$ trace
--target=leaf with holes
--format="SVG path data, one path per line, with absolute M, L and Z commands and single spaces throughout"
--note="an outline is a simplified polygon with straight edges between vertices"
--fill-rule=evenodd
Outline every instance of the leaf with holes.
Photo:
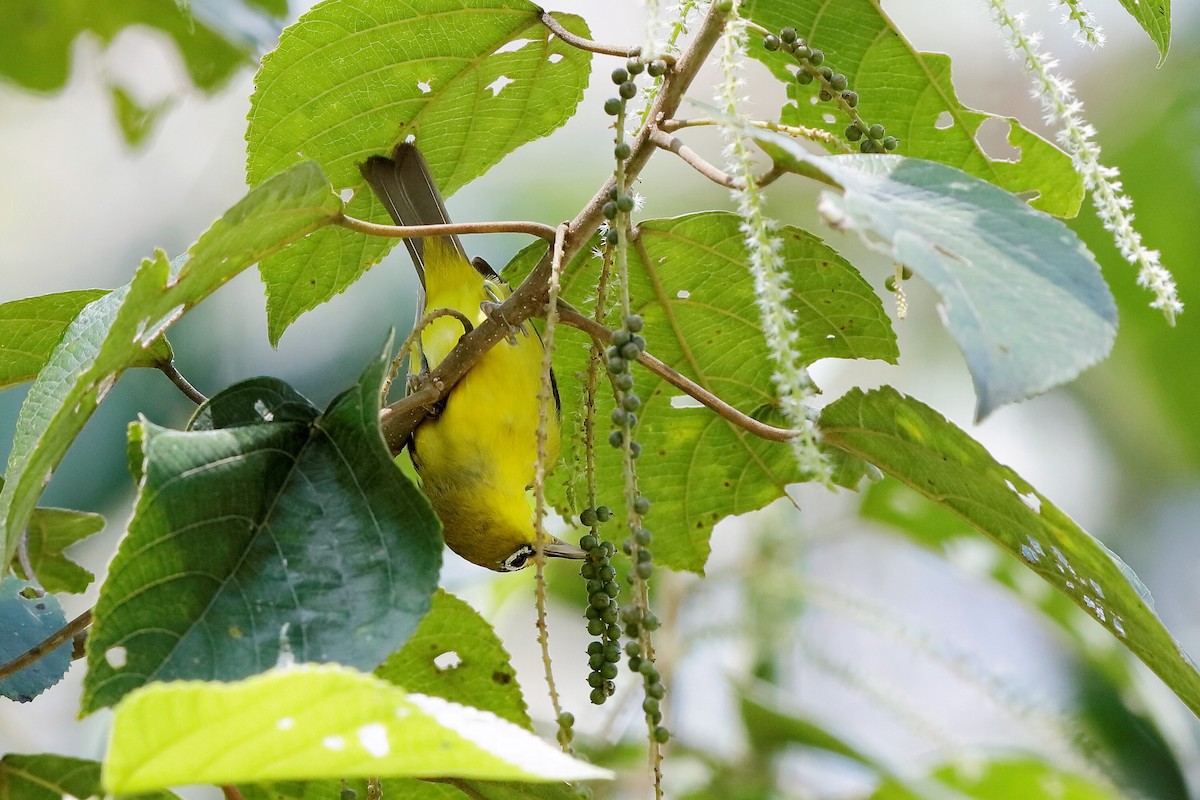
M 0 759 L 0 800 L 64 800 L 68 798 L 95 798 L 104 794 L 100 784 L 101 766 L 100 762 L 53 754 L 9 754 Z M 178 796 L 168 791 L 159 791 L 148 794 L 126 795 L 120 800 L 178 800 Z
M 446 196 L 482 174 L 519 146 L 551 133 L 569 119 L 580 102 L 590 74 L 591 55 L 553 38 L 538 17 L 539 9 L 524 0 L 434 0 L 417 7 L 385 1 L 324 0 L 287 30 L 278 49 L 263 59 L 249 116 L 247 174 L 251 185 L 304 157 L 320 162 L 336 188 L 356 191 L 347 213 L 381 223 L 392 222 L 361 179 L 357 165 L 374 153 L 387 153 L 407 136 L 415 135 L 437 184 Z M 260 268 L 268 295 L 269 334 L 274 344 L 298 316 L 339 294 L 389 251 L 396 241 L 331 228 L 263 262 Z M 554 15 L 570 31 L 587 36 L 586 23 L 573 15 Z
M 1166 59 L 1170 45 L 1171 33 L 1171 0 L 1120 0 L 1121 5 L 1138 23 L 1149 36 L 1156 46 L 1160 55 L 1158 66 L 1162 66 Z
M 150 684 L 127 697 L 116 709 L 103 779 L 106 790 L 117 793 L 148 790 L 170 785 L 204 783 L 226 784 L 335 777 L 399 776 L 547 782 L 611 778 L 610 772 L 572 758 L 522 728 L 489 713 L 423 694 L 409 693 L 382 680 L 343 667 L 302 665 L 266 673 L 234 684 L 183 682 Z
M 70 323 L 89 304 L 109 293 L 105 290 L 80 290 L 28 298 L 0 304 L 0 389 L 34 379 L 50 357 Z M 128 366 L 154 367 L 170 362 L 172 358 L 171 348 L 165 338 L 160 338 L 148 349 L 140 351 L 137 358 Z
M 323 415 L 265 378 L 220 393 L 196 419 L 229 423 L 228 427 L 173 432 L 143 421 L 131 427 L 131 456 L 140 487 L 129 531 L 113 561 L 96 608 L 96 622 L 89 637 L 83 711 L 108 706 L 147 681 L 187 678 L 237 679 L 263 671 L 281 660 L 339 662 L 371 670 L 406 641 L 428 609 L 441 561 L 440 525 L 422 494 L 397 469 L 377 427 L 381 388 L 389 365 L 388 349 L 367 368 L 358 385 L 338 396 Z
M 957 98 L 951 78 L 950 58 L 942 54 L 919 52 L 903 36 L 874 0 L 754 0 L 746 4 L 749 18 L 773 31 L 789 26 L 826 54 L 825 64 L 848 77 L 850 87 L 860 95 L 859 111 L 868 124 L 881 124 L 902 142 L 898 152 L 947 164 L 1018 194 L 1036 193 L 1032 206 L 1058 216 L 1069 217 L 1077 215 L 1085 190 L 1066 153 L 1012 119 L 966 108 Z M 780 116 L 783 123 L 833 130 L 839 137 L 849 121 L 832 105 L 816 103 L 817 85 L 800 86 L 786 67 L 795 67 L 794 58 L 782 52 L 768 53 L 760 46 L 751 46 L 750 52 L 765 62 L 777 77 L 786 82 L 789 99 Z M 982 125 L 991 120 L 1007 126 L 1007 142 L 1020 153 L 1011 160 L 989 156 L 978 140 Z M 943 117 L 951 122 L 947 127 L 940 124 Z M 824 118 L 834 114 L 833 123 Z
M 887 387 L 870 393 L 855 389 L 823 410 L 819 424 L 826 442 L 867 461 L 957 515 L 1013 555 L 1102 624 L 1120 642 L 1156 673 L 1195 712 L 1200 714 L 1200 671 L 1156 615 L 1148 591 L 1130 568 L 1102 544 L 1090 536 L 1012 470 L 996 462 L 986 450 L 934 410 Z
M 784 426 L 772 380 L 773 370 L 761 328 L 738 216 L 723 212 L 705 212 L 680 218 L 641 222 L 636 246 L 630 248 L 630 288 L 634 312 L 643 315 L 648 351 L 756 420 Z M 707 558 L 712 527 L 719 519 L 759 509 L 784 496 L 786 486 L 803 480 L 789 445 L 757 438 L 717 416 L 653 374 L 638 370 L 635 389 L 643 401 L 635 436 L 644 449 L 639 472 L 640 488 L 655 504 L 646 524 L 654 530 L 654 557 L 670 567 L 701 571 Z M 793 227 L 780 230 L 798 349 L 806 366 L 821 358 L 870 358 L 894 362 L 897 356 L 894 334 L 877 296 L 856 270 L 816 236 Z M 557 327 L 555 363 L 564 410 L 564 446 L 568 491 L 555 497 L 560 506 L 569 508 L 568 497 L 585 497 L 579 436 L 570 430 L 582 417 L 583 377 L 590 342 L 576 330 Z M 593 307 L 600 260 L 583 256 L 572 263 L 563 278 L 563 298 L 581 308 Z M 603 447 L 597 462 L 601 502 L 620 507 L 623 487 L 619 460 Z M 598 440 L 606 440 L 613 393 L 602 383 L 597 404 Z M 537 244 L 520 255 L 511 268 L 517 278 L 530 268 L 545 247 Z M 863 472 L 849 469 L 841 481 L 854 486 Z M 607 322 L 611 328 L 621 325 L 616 315 Z
M 72 560 L 63 552 L 66 548 L 104 528 L 105 520 L 101 515 L 72 510 L 51 508 L 36 508 L 29 519 L 27 549 L 33 571 L 43 588 L 48 592 L 81 594 L 94 579 L 94 575 Z
M 58 599 L 51 594 L 38 595 L 29 582 L 9 576 L 0 580 L 0 664 L 6 663 L 22 655 L 66 626 L 67 621 Z M 0 681 L 0 696 L 20 702 L 29 702 L 61 680 L 70 665 L 73 646 L 69 640 L 19 671 Z
M 40 493 L 73 440 L 121 373 L 129 366 L 144 361 L 146 353 L 177 318 L 243 270 L 282 247 L 337 219 L 342 205 L 317 166 L 307 161 L 259 185 L 232 207 L 198 239 L 176 273 L 161 252 L 143 262 L 130 283 L 90 303 L 72 321 L 30 390 L 21 408 L 0 501 L 0 528 L 5 539 L 1 563 L 8 563 Z
M 967 361 L 977 394 L 976 417 L 980 420 L 1003 404 L 1019 401 L 1071 380 L 1109 354 L 1118 325 L 1115 302 L 1092 254 L 1074 232 L 1057 219 L 1031 208 L 1004 190 L 943 164 L 904 157 L 871 155 L 816 157 L 790 138 L 765 130 L 752 134 L 785 168 L 832 185 L 840 192 L 824 192 L 818 208 L 833 227 L 855 229 L 866 243 L 926 279 L 941 296 L 939 312 Z
M 430 610 L 406 644 L 375 671 L 376 675 L 409 691 L 416 691 L 480 708 L 532 731 L 532 724 L 508 654 L 491 626 L 470 605 L 440 589 L 434 596 Z

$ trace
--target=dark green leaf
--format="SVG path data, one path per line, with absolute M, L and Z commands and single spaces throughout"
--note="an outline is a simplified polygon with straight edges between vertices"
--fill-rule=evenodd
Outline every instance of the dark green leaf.
M 1195 712 L 1200 713 L 1200 676 L 1194 663 L 1173 638 L 1154 611 L 1148 591 L 1128 566 L 1027 484 L 1014 471 L 997 463 L 984 448 L 933 410 L 888 388 L 870 392 L 852 391 L 823 410 L 820 427 L 828 444 L 845 450 L 873 464 L 948 509 L 1008 551 L 1091 615 L 1157 674 Z
M 93 761 L 53 754 L 7 754 L 0 762 L 0 800 L 64 800 L 68 798 L 94 798 L 103 794 L 100 784 L 101 763 Z M 158 791 L 150 794 L 124 795 L 120 800 L 178 800 L 178 796 L 168 791 Z
M 32 569 L 46 592 L 83 593 L 96 576 L 70 559 L 63 553 L 67 547 L 103 529 L 105 521 L 102 515 L 71 510 L 48 508 L 37 508 L 31 516 L 28 529 L 28 551 Z
M 136 149 L 144 143 L 158 121 L 171 104 L 170 99 L 157 102 L 147 106 L 143 106 L 121 86 L 113 84 L 109 87 L 110 95 L 118 124 L 127 145 Z
M 22 592 L 31 588 L 32 584 L 12 577 L 5 577 L 0 582 L 0 665 L 20 656 L 64 627 L 67 621 L 57 598 L 52 595 L 26 597 Z M 11 676 L 0 681 L 0 696 L 20 702 L 29 702 L 62 679 L 71 663 L 72 643 L 68 641 Z
M 648 351 L 758 421 L 785 427 L 772 381 L 773 367 L 766 349 L 737 215 L 722 212 L 709 212 L 641 223 L 638 247 L 630 249 L 630 288 L 634 311 L 644 317 Z M 789 445 L 762 440 L 727 422 L 654 375 L 638 369 L 635 389 L 643 401 L 636 437 L 644 449 L 639 468 L 641 489 L 655 505 L 647 524 L 654 530 L 654 558 L 674 568 L 702 571 L 708 552 L 712 525 L 727 516 L 757 510 L 783 496 L 786 486 L 803 480 Z M 854 268 L 818 238 L 794 227 L 780 230 L 798 336 L 796 347 L 807 365 L 821 358 L 875 358 L 893 362 L 897 354 L 893 332 L 877 296 Z M 566 479 L 573 482 L 566 497 L 559 494 L 557 502 L 565 508 L 571 496 L 584 497 L 581 439 L 571 428 L 581 420 L 583 384 L 589 341 L 576 330 L 558 326 L 555 361 L 564 410 Z M 606 445 L 613 396 L 602 370 L 597 414 L 599 500 L 615 508 L 622 507 L 623 482 L 617 453 Z M 593 306 L 600 261 L 585 255 L 572 264 L 563 279 L 563 298 L 588 311 Z M 522 254 L 512 268 L 516 276 L 530 267 L 543 248 L 540 244 Z M 843 473 L 852 486 L 862 475 L 861 469 Z M 621 325 L 616 316 L 607 321 L 611 328 Z
M 470 605 L 440 589 L 433 597 L 431 609 L 403 648 L 390 656 L 376 671 L 376 675 L 406 690 L 435 696 L 491 712 L 502 718 L 528 729 L 533 728 L 509 655 L 492 628 Z
M 1008 192 L 942 164 L 895 156 L 813 156 L 791 138 L 763 130 L 754 134 L 787 168 L 835 185 L 842 193 L 826 192 L 822 197 L 822 211 L 831 226 L 856 229 L 866 243 L 925 278 L 941 296 L 941 316 L 966 358 L 977 393 L 976 417 L 981 419 L 1003 404 L 1021 400 L 1068 381 L 1109 354 L 1117 329 L 1116 305 L 1095 261 L 1083 242 L 1059 220 L 1029 207 Z
M 1012 119 L 966 108 L 957 97 L 951 79 L 950 59 L 943 54 L 919 52 L 903 36 L 875 0 L 838 0 L 834 14 L 829 0 L 756 0 L 748 4 L 750 17 L 773 31 L 789 25 L 826 54 L 826 64 L 849 78 L 850 86 L 861 97 L 858 109 L 868 124 L 881 124 L 901 141 L 899 152 L 907 156 L 942 162 L 1016 193 L 1037 192 L 1034 207 L 1051 214 L 1068 217 L 1077 215 L 1085 190 L 1066 153 Z M 784 66 L 794 66 L 794 59 L 781 52 L 768 53 L 760 46 L 751 48 L 787 85 L 790 102 L 781 113 L 782 122 L 831 129 L 840 135 L 850 120 L 841 117 L 831 126 L 822 116 L 836 110 L 815 101 L 817 86 L 800 86 Z M 1007 125 L 1009 144 L 1020 151 L 1014 158 L 988 156 L 977 139 L 981 126 L 988 120 L 998 120 Z
M 223 215 L 193 246 L 176 275 L 161 252 L 144 261 L 130 283 L 92 302 L 73 320 L 22 404 L 6 474 L 7 482 L 0 494 L 0 524 L 4 535 L 3 564 L 8 562 L 42 490 L 73 440 L 123 370 L 146 359 L 145 353 L 175 320 L 245 268 L 308 233 L 334 221 L 342 208 L 316 164 L 307 161 L 255 188 Z
M 255 397 L 262 378 L 211 399 L 204 419 L 237 421 L 234 427 L 177 432 L 142 422 L 134 426 L 134 451 L 142 456 L 140 490 L 129 532 L 112 564 L 96 608 L 96 621 L 88 640 L 89 670 L 85 683 L 84 712 L 111 704 L 147 681 L 192 678 L 235 679 L 258 673 L 282 659 L 343 663 L 371 670 L 408 639 L 429 607 L 440 565 L 441 545 L 437 521 L 423 496 L 396 468 L 378 429 L 379 392 L 390 360 L 384 355 L 369 366 L 358 386 L 340 395 L 321 416 L 301 414 L 294 396 L 276 406 L 281 390 Z M 241 424 L 257 412 L 259 424 Z

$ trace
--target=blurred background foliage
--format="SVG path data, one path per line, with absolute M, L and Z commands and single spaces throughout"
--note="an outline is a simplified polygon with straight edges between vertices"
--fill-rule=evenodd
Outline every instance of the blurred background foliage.
M 665 575 L 656 588 L 664 675 L 672 689 L 667 722 L 678 734 L 665 769 L 669 796 L 696 798 L 1186 798 L 1200 791 L 1200 730 L 1189 712 L 1095 623 L 994 546 L 896 483 L 882 482 L 859 494 L 795 487 L 791 500 L 718 526 L 707 576 Z M 932 296 L 913 285 L 908 320 L 898 323 L 902 364 L 818 365 L 815 375 L 831 400 L 853 385 L 891 384 L 935 406 L 1130 562 L 1154 593 L 1158 611 L 1186 649 L 1200 651 L 1200 321 L 1196 253 L 1200 251 L 1200 13 L 1177 3 L 1173 51 L 1160 71 L 1153 47 L 1115 0 L 1090 3 L 1111 42 L 1099 53 L 1079 49 L 1042 2 L 1028 4 L 1065 71 L 1076 80 L 1108 162 L 1120 167 L 1146 242 L 1161 250 L 1192 310 L 1167 328 L 1089 210 L 1072 223 L 1100 259 L 1120 306 L 1121 328 L 1113 356 L 1071 386 L 999 412 L 980 427 L 969 424 L 974 401 L 965 367 L 937 321 Z M 307 5 L 283 0 L 141 0 L 100 4 L 74 0 L 6 0 L 0 8 L 0 301 L 70 289 L 118 286 L 156 245 L 178 254 L 243 191 L 244 126 L 254 62 Z M 322 405 L 355 377 L 391 328 L 412 320 L 413 277 L 402 255 L 390 257 L 340 298 L 304 316 L 273 351 L 267 343 L 262 288 L 247 272 L 172 329 L 177 364 L 207 393 L 256 374 L 278 375 Z M 523 148 L 450 202 L 455 217 L 563 220 L 586 202 L 609 168 L 603 80 L 589 90 L 580 114 L 553 137 Z M 140 414 L 159 424 L 182 426 L 192 407 L 155 372 L 125 375 L 54 476 L 45 503 L 104 513 L 110 524 L 74 554 L 101 575 L 127 517 L 133 488 L 125 466 L 125 427 Z M 919 48 L 950 53 L 959 95 L 969 104 L 1041 126 L 1019 67 L 1008 60 L 981 4 L 893 0 L 882 5 Z M 588 708 L 582 594 L 569 567 L 555 566 L 552 649 L 587 754 L 607 766 L 640 765 L 640 709 L 629 685 L 601 712 Z M 491 618 L 512 653 L 536 719 L 549 720 L 532 633 L 531 575 L 493 576 L 451 560 L 442 581 Z M 0 708 L 0 750 L 101 756 L 105 713 L 78 722 L 79 664 L 62 683 L 27 707 Z M 646 218 L 728 205 L 725 193 L 664 156 L 642 176 Z M 812 186 L 782 180 L 771 189 L 772 214 L 821 233 L 880 290 L 890 267 L 849 237 L 818 225 Z M 598 41 L 641 41 L 640 3 L 565 0 L 554 7 L 586 16 Z M 776 113 L 784 93 L 752 64 L 750 92 L 760 117 Z M 473 237 L 471 247 L 501 265 L 525 242 L 517 236 Z M 0 393 L 0 456 L 6 457 L 23 387 Z M 980 133 L 992 153 L 1004 153 L 1002 125 Z M 94 602 L 96 588 L 68 600 L 68 617 Z M 627 797 L 635 788 L 616 784 L 603 793 Z

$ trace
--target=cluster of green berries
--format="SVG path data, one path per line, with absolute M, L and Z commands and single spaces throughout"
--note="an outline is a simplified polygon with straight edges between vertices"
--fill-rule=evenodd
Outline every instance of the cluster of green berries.
M 822 50 L 811 47 L 805 39 L 799 37 L 795 28 L 786 27 L 777 34 L 770 34 L 764 37 L 764 47 L 769 51 L 782 51 L 792 54 L 801 64 L 794 77 L 799 85 L 808 85 L 820 78 L 819 100 L 826 102 L 839 98 L 851 112 L 852 122 L 845 131 L 846 138 L 852 142 L 860 142 L 860 151 L 864 153 L 880 153 L 896 149 L 900 141 L 893 136 L 887 135 L 884 126 L 877 124 L 868 126 L 852 111 L 858 107 L 859 97 L 857 93 L 849 89 L 847 76 L 824 64 L 826 56 Z
M 888 276 L 883 283 L 888 292 L 896 293 L 898 286 L 896 277 L 894 274 Z M 907 266 L 900 267 L 900 281 L 909 280 L 913 275 L 913 271 Z
M 659 672 L 652 658 L 643 653 L 641 644 L 639 640 L 642 629 L 652 632 L 661 624 L 655 615 L 648 611 L 644 613 L 635 605 L 630 605 L 621 610 L 621 616 L 627 641 L 625 647 L 625 652 L 630 670 L 641 675 L 645 694 L 643 709 L 652 738 L 660 744 L 664 744 L 670 739 L 670 731 L 661 724 L 663 717 L 661 709 L 661 702 L 666 692 Z
M 623 448 L 628 438 L 632 457 L 637 458 L 641 451 L 640 444 L 630 438 L 637 423 L 637 413 L 640 408 L 640 399 L 633 392 L 633 377 L 630 366 L 645 349 L 645 340 L 640 334 L 644 326 L 643 318 L 636 314 L 630 314 L 625 319 L 622 327 L 612 332 L 612 342 L 605 352 L 607 369 L 611 376 L 618 400 L 610 418 L 615 428 L 609 435 L 609 444 L 615 448 Z
M 594 532 L 598 525 L 611 519 L 613 513 L 606 505 L 592 509 L 585 509 L 580 515 L 580 522 L 593 530 L 580 538 L 580 547 L 589 554 L 581 567 L 581 575 L 586 581 L 588 604 L 585 614 L 589 634 L 598 638 L 589 644 L 588 654 L 591 671 L 587 680 L 592 689 L 591 700 L 594 704 L 602 704 L 615 690 L 614 682 L 620 657 L 620 633 L 618 596 L 620 592 L 616 569 L 610 562 L 616 548 L 611 542 L 604 540 Z
M 636 77 L 644 71 L 651 77 L 658 78 L 665 74 L 668 68 L 666 61 L 661 59 L 652 60 L 647 63 L 639 58 L 630 58 L 624 67 L 618 67 L 611 74 L 612 81 L 618 88 L 618 96 L 608 98 L 604 106 L 606 113 L 612 116 L 618 116 L 622 114 L 628 101 L 637 96 Z M 620 143 L 615 157 L 621 160 L 628 158 L 628 151 L 622 156 L 620 152 Z

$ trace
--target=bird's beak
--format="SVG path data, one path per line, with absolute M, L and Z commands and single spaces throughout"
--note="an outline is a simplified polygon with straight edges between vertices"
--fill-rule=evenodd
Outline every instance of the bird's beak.
M 585 560 L 588 556 L 588 552 L 576 546 L 568 544 L 555 537 L 551 537 L 551 540 L 543 546 L 543 552 L 550 557 L 578 560 Z

